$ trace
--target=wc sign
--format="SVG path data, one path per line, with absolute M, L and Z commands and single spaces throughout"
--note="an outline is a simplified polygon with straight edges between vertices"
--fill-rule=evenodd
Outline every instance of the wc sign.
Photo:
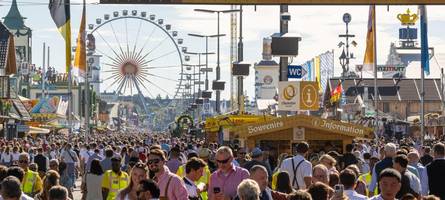
M 306 73 L 306 72 L 303 68 L 302 66 L 298 65 L 288 65 L 288 76 L 286 77 L 296 79 L 301 79 Z

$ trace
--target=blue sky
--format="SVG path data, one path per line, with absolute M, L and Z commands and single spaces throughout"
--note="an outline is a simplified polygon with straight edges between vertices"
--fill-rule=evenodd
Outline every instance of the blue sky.
M 289 32 L 301 34 L 302 38 L 300 45 L 300 55 L 292 60 L 295 64 L 300 64 L 311 58 L 328 50 L 335 50 L 337 59 L 339 50 L 337 44 L 341 41 L 337 35 L 344 33 L 345 27 L 341 17 L 346 11 L 352 15 L 352 20 L 350 24 L 350 33 L 355 34 L 358 46 L 352 50 L 357 58 L 351 65 L 362 63 L 365 44 L 368 15 L 368 6 L 290 6 L 289 11 L 292 17 L 289 26 Z M 110 14 L 114 11 L 129 10 L 145 11 L 149 14 L 154 13 L 158 18 L 162 18 L 179 32 L 179 37 L 184 38 L 184 45 L 191 51 L 204 51 L 204 40 L 197 38 L 188 37 L 186 33 L 216 34 L 216 15 L 194 12 L 193 8 L 220 9 L 229 9 L 230 6 L 181 5 L 95 5 L 89 4 L 87 8 L 87 23 L 94 23 L 96 18 L 101 17 L 105 14 Z M 33 30 L 33 63 L 40 67 L 42 60 L 42 43 L 46 42 L 51 48 L 51 65 L 56 67 L 61 72 L 64 68 L 64 40 L 57 31 L 51 18 L 45 1 L 37 0 L 28 0 L 27 2 L 44 3 L 40 5 L 20 5 L 22 0 L 18 0 L 20 10 L 23 16 L 27 17 L 25 24 Z M 244 6 L 244 60 L 252 64 L 261 60 L 262 38 L 279 31 L 279 6 L 257 6 L 255 11 L 254 6 Z M 417 13 L 417 6 L 389 6 L 389 12 L 387 6 L 377 6 L 377 13 L 378 63 L 383 64 L 386 60 L 391 42 L 396 42 L 400 23 L 396 18 L 397 14 L 402 13 L 408 8 Z M 445 19 L 444 6 L 428 6 L 429 26 L 429 37 L 430 47 L 435 47 L 437 53 L 444 52 L 445 42 L 443 35 L 445 31 Z M 222 79 L 229 82 L 229 47 L 230 37 L 221 38 L 221 57 Z M 72 5 L 72 36 L 74 42 L 77 35 L 80 20 L 81 6 Z M 245 88 L 248 92 L 248 96 L 254 96 L 254 72 L 251 68 L 251 75 L 245 81 Z M 221 33 L 230 34 L 229 15 L 221 15 Z M 9 9 L 10 1 L 1 1 L 0 13 L 5 16 Z M 211 40 L 209 46 L 210 51 L 216 51 L 216 40 Z M 217 56 L 210 56 L 210 67 L 215 66 Z M 335 75 L 339 74 L 341 69 L 336 58 Z M 223 98 L 229 99 L 228 89 L 222 93 Z M 171 73 L 161 74 L 163 76 L 175 78 Z M 109 42 L 114 42 L 109 34 Z M 214 79 L 214 75 L 210 74 L 210 80 Z M 90 4 L 98 1 L 89 1 Z M 191 63 L 197 63 L 196 59 Z M 160 80 L 160 86 L 164 83 Z

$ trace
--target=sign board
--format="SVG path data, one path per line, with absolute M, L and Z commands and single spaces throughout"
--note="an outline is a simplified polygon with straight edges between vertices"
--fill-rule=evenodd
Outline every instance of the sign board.
M 406 67 L 403 65 L 377 65 L 377 71 L 380 72 L 402 72 L 404 71 Z M 358 65 L 357 64 L 356 69 L 363 69 L 363 65 Z
M 429 5 L 434 4 L 444 4 L 445 0 L 376 0 L 372 1 L 366 0 L 100 0 L 100 4 L 223 4 L 230 5 L 228 4 L 248 5 L 278 5 L 282 4 L 295 5 L 369 5 L 370 3 L 378 5 L 412 5 L 425 4 Z
M 313 118 L 312 121 L 312 125 L 314 128 L 318 128 L 337 132 L 340 132 L 346 135 L 349 135 L 357 137 L 364 137 L 366 133 L 366 129 L 364 129 L 361 127 L 352 124 L 339 122 L 337 121 L 324 119 L 318 118 Z
M 21 63 L 20 68 L 21 74 L 24 75 L 28 75 L 29 73 L 29 69 L 30 65 L 26 62 L 22 62 L 24 63 Z
M 300 86 L 299 82 L 293 81 L 294 82 L 286 81 L 282 81 L 284 82 L 279 82 L 279 91 L 278 106 L 278 110 L 287 111 L 298 111 L 300 97 L 298 96 L 300 95 L 299 90 Z
M 288 78 L 291 78 L 300 79 L 307 73 L 302 66 L 298 65 L 288 65 Z
M 30 129 L 31 128 L 27 125 L 17 125 L 17 132 L 28 132 Z
M 403 72 L 405 70 L 405 66 L 396 66 L 382 65 L 378 65 L 377 67 L 377 71 L 382 72 Z
M 300 128 L 294 127 L 293 130 L 293 140 L 301 140 L 299 141 L 305 140 L 305 129 L 304 127 Z
M 249 123 L 241 124 L 236 126 L 234 131 L 238 134 L 240 138 L 246 138 L 270 133 L 274 133 L 278 131 L 290 129 L 294 131 L 294 135 L 291 135 L 292 139 L 296 138 L 300 138 L 305 137 L 305 129 L 317 130 L 325 132 L 334 133 L 341 135 L 353 137 L 365 137 L 369 136 L 373 133 L 373 129 L 359 125 L 349 123 L 345 123 L 338 121 L 334 120 L 324 119 L 317 117 L 305 115 L 293 115 L 295 116 L 282 117 L 274 119 L 259 122 L 255 123 Z M 300 130 L 293 129 L 298 127 Z M 303 133 L 301 129 L 304 128 L 304 132 Z
M 210 112 L 210 103 L 204 103 L 203 106 L 204 113 L 209 114 Z
M 256 125 L 249 125 L 247 128 L 247 133 L 250 135 L 255 135 L 260 134 L 266 132 L 270 132 L 279 130 L 285 127 L 285 122 L 284 122 L 280 119 L 278 120 L 276 120 L 265 123 L 260 123 Z
M 301 81 L 300 84 L 300 110 L 318 110 L 319 108 L 319 98 L 318 91 L 319 91 L 317 82 Z
M 288 81 L 286 82 L 279 82 L 279 92 L 278 105 L 278 109 L 284 111 L 289 111 L 310 110 L 319 110 L 319 105 L 318 84 L 317 82 L 305 81 Z

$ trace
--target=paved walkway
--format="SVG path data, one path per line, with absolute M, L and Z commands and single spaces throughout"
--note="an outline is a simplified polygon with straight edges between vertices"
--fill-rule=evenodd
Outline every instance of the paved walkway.
M 73 200 L 80 200 L 82 196 L 82 194 L 80 190 L 81 180 L 80 178 L 76 181 L 75 186 L 76 184 L 76 188 L 74 188 L 73 196 Z

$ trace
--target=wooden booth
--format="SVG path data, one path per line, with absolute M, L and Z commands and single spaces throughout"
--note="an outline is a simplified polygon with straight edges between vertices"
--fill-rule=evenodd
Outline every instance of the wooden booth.
M 318 117 L 302 115 L 297 115 L 295 116 L 283 117 L 258 123 L 247 124 L 242 126 L 239 126 L 232 130 L 235 137 L 239 138 L 240 142 L 250 149 L 257 146 L 268 149 L 276 149 L 280 153 L 295 153 L 295 145 L 302 141 L 307 141 L 314 152 L 335 150 L 342 153 L 345 149 L 346 145 L 352 143 L 352 140 L 358 138 L 369 138 L 372 134 L 373 130 L 367 127 L 333 120 L 323 119 Z

